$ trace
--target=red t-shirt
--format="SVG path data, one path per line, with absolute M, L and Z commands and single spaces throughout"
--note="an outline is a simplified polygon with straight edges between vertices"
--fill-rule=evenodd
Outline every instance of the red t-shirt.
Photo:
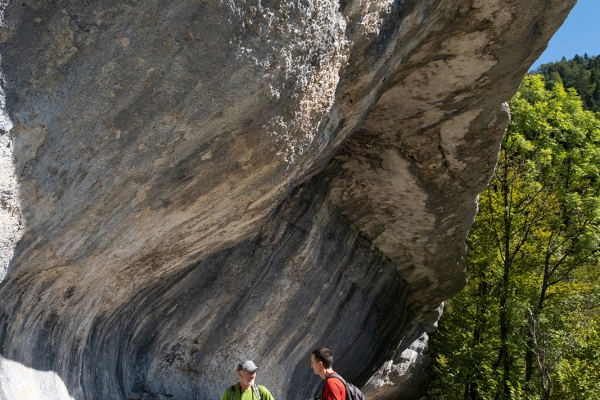
M 322 400 L 346 400 L 346 389 L 344 383 L 340 380 L 334 377 L 326 379 L 325 384 L 323 389 Z

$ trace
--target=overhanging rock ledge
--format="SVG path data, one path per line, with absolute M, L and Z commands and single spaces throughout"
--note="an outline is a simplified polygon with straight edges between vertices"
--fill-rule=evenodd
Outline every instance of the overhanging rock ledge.
M 476 197 L 491 177 L 508 114 L 504 105 L 571 9 L 576 0 L 316 0 L 306 1 L 246 0 L 2 1 L 0 120 L 0 399 L 215 399 L 236 378 L 232 368 L 239 359 L 252 358 L 261 366 L 260 380 L 279 399 L 312 399 L 319 380 L 308 367 L 310 350 L 323 344 L 335 351 L 337 372 L 361 386 L 369 399 L 418 399 L 425 387 L 426 339 L 440 317 L 441 303 L 463 287 L 465 239 L 476 212 Z

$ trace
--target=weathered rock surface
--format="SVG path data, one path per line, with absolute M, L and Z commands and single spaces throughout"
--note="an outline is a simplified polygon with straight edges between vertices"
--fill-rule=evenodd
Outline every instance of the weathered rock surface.
M 464 286 L 464 241 L 476 210 L 476 197 L 490 177 L 508 114 L 503 107 L 576 0 L 368 0 L 254 1 L 248 0 L 4 1 L 0 48 L 3 84 L 0 146 L 1 274 L 0 299 L 0 399 L 217 398 L 235 378 L 233 367 L 239 359 L 252 358 L 262 367 L 258 378 L 279 399 L 311 399 L 319 381 L 308 368 L 310 351 L 321 344 L 334 350 L 338 372 L 362 386 L 369 399 L 417 398 L 425 386 L 426 332 L 434 331 L 441 302 Z

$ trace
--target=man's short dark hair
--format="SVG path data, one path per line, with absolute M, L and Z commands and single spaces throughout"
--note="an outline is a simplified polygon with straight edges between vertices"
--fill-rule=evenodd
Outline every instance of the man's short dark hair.
M 332 368 L 333 364 L 333 355 L 331 351 L 329 349 L 325 348 L 318 348 L 314 350 L 313 349 L 312 355 L 313 354 L 316 360 L 322 362 L 324 368 Z

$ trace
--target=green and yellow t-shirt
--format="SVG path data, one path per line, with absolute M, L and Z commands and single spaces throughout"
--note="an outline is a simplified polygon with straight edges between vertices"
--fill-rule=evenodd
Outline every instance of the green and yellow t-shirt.
M 258 397 L 254 391 L 253 387 L 248 388 L 248 390 L 241 392 L 241 389 L 239 383 L 234 385 L 235 392 L 233 400 L 258 400 Z M 264 386 L 258 384 L 258 390 L 260 394 L 261 400 L 274 400 L 273 396 L 270 393 Z M 230 385 L 225 391 L 222 397 L 222 400 L 232 400 L 232 388 Z

